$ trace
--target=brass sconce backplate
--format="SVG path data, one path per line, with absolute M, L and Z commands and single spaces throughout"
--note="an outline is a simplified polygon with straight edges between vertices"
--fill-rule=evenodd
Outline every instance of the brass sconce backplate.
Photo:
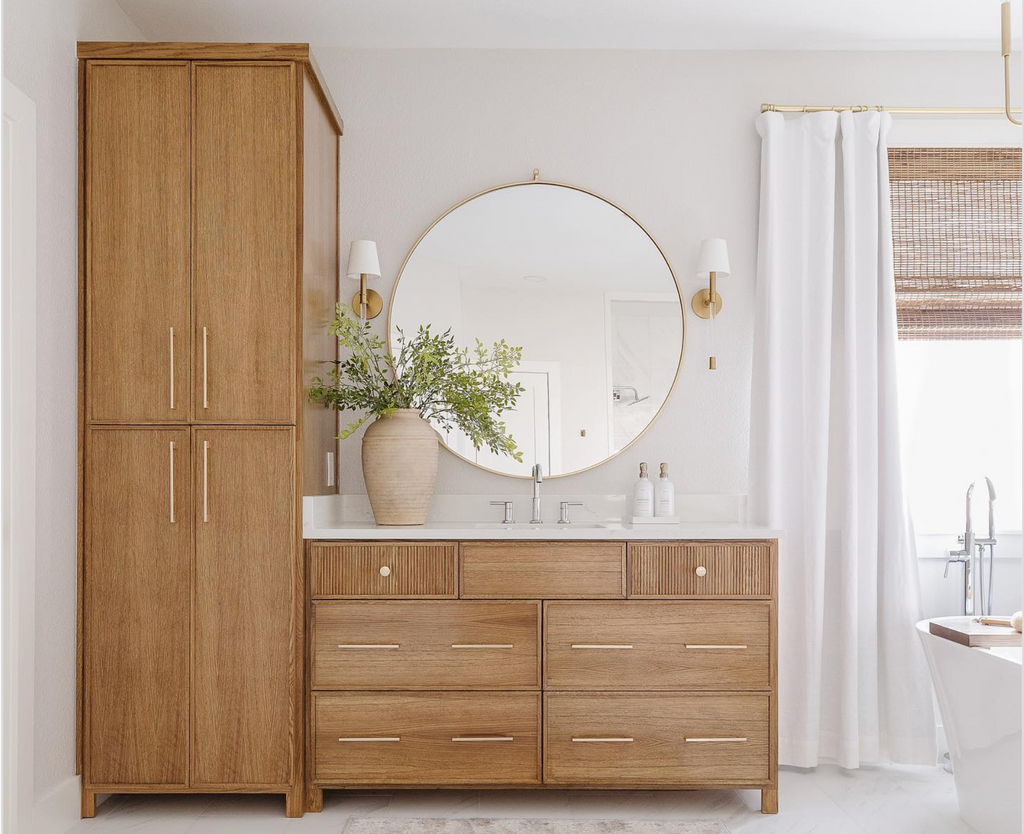
M 694 313 L 699 317 L 705 319 L 710 319 L 711 315 L 710 300 L 710 291 L 707 289 L 703 289 L 694 294 L 691 305 Z M 722 298 L 720 294 L 715 292 L 716 306 L 716 317 L 721 315 L 722 310 Z

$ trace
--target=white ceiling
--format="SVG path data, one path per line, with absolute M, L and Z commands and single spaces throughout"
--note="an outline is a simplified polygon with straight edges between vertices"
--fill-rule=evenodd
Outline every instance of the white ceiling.
M 373 48 L 559 48 L 741 50 L 991 49 L 999 54 L 999 0 L 119 0 L 120 5 L 149 40 L 310 42 L 314 47 Z M 1014 2 L 1015 34 L 1020 32 L 1020 3 Z

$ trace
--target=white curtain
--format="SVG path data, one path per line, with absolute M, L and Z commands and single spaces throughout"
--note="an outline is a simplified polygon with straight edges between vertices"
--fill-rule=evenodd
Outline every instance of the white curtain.
M 807 768 L 829 759 L 845 767 L 880 761 L 935 763 L 935 732 L 929 676 L 914 627 L 920 611 L 915 544 L 902 486 L 897 404 L 895 295 L 890 224 L 886 135 L 892 117 L 881 113 L 828 112 L 787 119 L 776 113 L 764 113 L 756 123 L 763 143 L 751 424 L 750 505 L 753 520 L 786 530 L 780 546 L 780 762 Z

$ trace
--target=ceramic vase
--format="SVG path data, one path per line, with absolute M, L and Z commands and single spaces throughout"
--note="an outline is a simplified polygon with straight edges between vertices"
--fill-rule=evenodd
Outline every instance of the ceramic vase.
M 396 410 L 390 417 L 380 417 L 364 432 L 361 454 L 364 480 L 376 523 L 383 526 L 411 526 L 424 524 L 435 488 L 439 450 L 438 436 L 427 420 L 423 419 L 417 409 Z

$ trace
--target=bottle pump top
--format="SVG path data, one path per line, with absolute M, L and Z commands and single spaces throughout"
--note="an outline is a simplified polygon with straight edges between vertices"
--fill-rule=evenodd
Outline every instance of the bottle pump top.
M 668 463 L 660 463 L 660 478 L 668 478 Z
M 640 462 L 640 478 L 648 478 L 648 464 L 645 462 Z

